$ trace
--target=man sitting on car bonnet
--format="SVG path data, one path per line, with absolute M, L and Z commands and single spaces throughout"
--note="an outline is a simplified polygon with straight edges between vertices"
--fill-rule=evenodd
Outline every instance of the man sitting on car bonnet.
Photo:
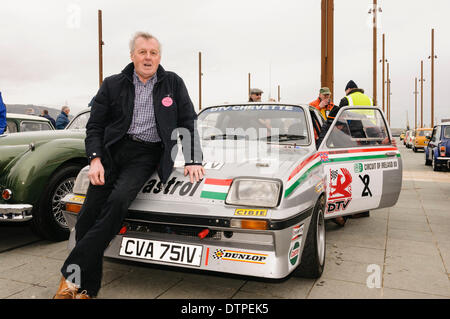
M 174 164 L 171 154 L 175 149 L 178 140 L 171 140 L 171 133 L 178 128 L 184 128 L 178 133 L 188 135 L 182 139 L 183 153 L 186 161 L 184 175 L 189 174 L 191 183 L 200 181 L 205 173 L 202 163 L 199 135 L 195 132 L 194 121 L 198 118 L 183 81 L 176 73 L 165 71 L 160 64 L 161 56 L 161 47 L 159 41 L 148 33 L 138 32 L 130 42 L 130 52 L 132 63 L 128 64 L 122 72 L 105 79 L 93 102 L 91 115 L 86 127 L 86 150 L 90 164 L 89 175 L 90 183 L 83 206 L 78 216 L 76 227 L 76 244 L 61 269 L 62 277 L 55 298 L 62 299 L 87 299 L 97 295 L 101 283 L 103 254 L 108 245 L 121 228 L 129 206 L 150 176 L 157 170 L 162 183 L 166 183 L 173 169 Z M 77 279 L 73 272 L 74 268 L 80 270 L 78 285 L 66 279 L 72 278 Z

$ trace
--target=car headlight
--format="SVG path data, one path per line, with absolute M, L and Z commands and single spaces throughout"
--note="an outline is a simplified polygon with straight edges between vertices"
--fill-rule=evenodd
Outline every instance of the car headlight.
M 225 203 L 231 205 L 237 205 L 259 207 L 276 207 L 279 203 L 282 184 L 280 180 L 272 180 L 252 178 L 238 178 L 234 179 L 227 196 Z
M 75 194 L 86 195 L 90 182 L 88 175 L 89 167 L 88 165 L 81 170 L 77 176 L 74 186 L 73 191 Z

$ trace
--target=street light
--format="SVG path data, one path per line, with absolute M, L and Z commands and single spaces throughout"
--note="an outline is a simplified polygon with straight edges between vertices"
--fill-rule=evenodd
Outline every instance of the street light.
M 434 64 L 435 60 L 437 57 L 434 53 L 435 46 L 434 39 L 434 29 L 432 29 L 431 39 L 431 56 L 428 57 L 428 59 L 431 59 L 431 127 L 434 127 Z
M 388 61 L 385 57 L 385 34 L 383 34 L 382 37 L 382 46 L 383 44 L 382 59 L 378 62 L 382 63 L 382 83 L 383 85 L 382 90 L 382 108 L 384 113 L 385 111 L 385 65 Z
M 373 97 L 374 105 L 377 105 L 377 12 L 382 12 L 381 8 L 378 8 L 377 1 L 378 0 L 373 0 L 373 8 L 369 10 L 368 14 L 373 14 Z
M 421 123 L 420 128 L 423 128 L 423 83 L 426 81 L 423 76 L 423 61 L 421 61 L 421 79 L 420 77 L 419 81 L 421 85 Z

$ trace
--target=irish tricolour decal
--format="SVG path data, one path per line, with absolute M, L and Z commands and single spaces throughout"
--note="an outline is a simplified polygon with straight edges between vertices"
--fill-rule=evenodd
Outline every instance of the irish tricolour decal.
M 203 186 L 202 192 L 200 197 L 203 198 L 220 200 L 224 200 L 226 199 L 229 188 L 232 182 L 232 179 L 215 179 L 207 178 Z
M 350 167 L 346 167 L 348 172 L 353 171 L 360 173 L 372 169 L 374 167 L 386 170 L 398 168 L 398 160 L 401 156 L 397 148 L 393 147 L 379 148 L 373 148 L 351 149 L 331 151 L 316 153 L 298 165 L 290 175 L 288 179 L 288 184 L 284 196 L 287 197 L 291 195 L 298 187 L 304 183 L 314 170 L 324 164 L 338 164 L 342 167 L 347 163 L 355 163 Z M 369 183 L 369 178 L 366 177 L 367 174 L 362 174 L 362 181 L 366 187 L 364 193 L 369 193 L 367 188 Z M 397 153 L 393 159 L 385 153 L 393 151 Z M 371 162 L 375 160 L 375 164 Z

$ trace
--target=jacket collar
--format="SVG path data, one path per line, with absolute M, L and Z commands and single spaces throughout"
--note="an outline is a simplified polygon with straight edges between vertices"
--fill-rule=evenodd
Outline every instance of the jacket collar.
M 135 63 L 131 62 L 122 70 L 122 73 L 132 84 L 133 82 L 134 64 Z M 157 71 L 157 83 L 159 82 L 165 77 L 166 73 L 165 69 L 160 65 L 159 64 Z
M 358 89 L 354 89 L 347 95 L 350 95 L 356 93 L 360 93 L 364 94 L 365 91 L 362 89 L 356 88 Z

